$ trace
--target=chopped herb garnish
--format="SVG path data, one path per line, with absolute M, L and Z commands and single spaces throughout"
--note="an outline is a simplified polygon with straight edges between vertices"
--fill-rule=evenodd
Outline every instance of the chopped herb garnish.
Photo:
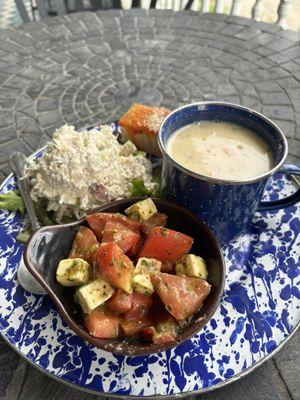
M 168 234 L 168 230 L 167 229 L 162 227 L 161 230 L 162 237 L 163 236 L 167 236 Z

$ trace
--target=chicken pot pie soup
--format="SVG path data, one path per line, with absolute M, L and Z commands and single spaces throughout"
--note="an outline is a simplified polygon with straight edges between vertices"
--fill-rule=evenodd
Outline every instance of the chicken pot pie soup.
M 203 121 L 202 122 L 188 125 L 176 131 L 167 142 L 167 152 L 178 164 L 194 172 L 209 177 L 231 181 L 246 181 L 267 173 L 272 167 L 273 162 L 270 149 L 266 142 L 250 129 L 233 123 L 225 122 Z

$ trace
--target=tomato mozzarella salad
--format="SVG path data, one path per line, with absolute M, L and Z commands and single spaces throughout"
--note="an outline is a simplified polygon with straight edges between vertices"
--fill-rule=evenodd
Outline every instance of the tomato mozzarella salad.
M 157 344 L 175 341 L 178 332 L 201 307 L 211 288 L 206 280 L 208 275 L 206 263 L 201 257 L 190 253 L 194 239 L 186 234 L 166 228 L 168 215 L 158 212 L 152 199 L 148 198 L 134 204 L 125 210 L 125 214 L 100 212 L 86 216 L 87 226 L 80 226 L 77 232 L 68 258 L 60 261 L 56 273 L 57 281 L 62 285 L 75 287 L 74 300 L 82 307 L 84 326 L 92 336 L 100 338 L 119 338 L 136 336 Z

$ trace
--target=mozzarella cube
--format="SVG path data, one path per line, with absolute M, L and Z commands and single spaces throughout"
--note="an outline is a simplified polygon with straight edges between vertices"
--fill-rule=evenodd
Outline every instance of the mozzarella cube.
M 162 263 L 160 261 L 153 258 L 140 257 L 138 261 L 135 268 L 134 273 L 138 274 L 139 273 L 143 273 L 147 274 L 155 272 L 160 272 Z
M 114 291 L 110 284 L 102 278 L 98 278 L 78 288 L 75 294 L 75 299 L 80 305 L 85 313 L 88 313 L 102 304 L 106 301 L 113 295 Z
M 197 278 L 206 279 L 207 279 L 208 273 L 205 261 L 200 257 L 192 254 L 188 254 L 176 262 L 175 268 L 177 276 L 178 275 L 184 275 Z
M 56 278 L 59 283 L 64 286 L 79 286 L 88 282 L 90 275 L 91 269 L 89 264 L 84 260 L 80 258 L 76 258 L 72 259 L 65 259 L 60 261 L 56 273 Z
M 146 295 L 150 295 L 154 292 L 154 288 L 149 275 L 156 272 L 160 272 L 161 266 L 161 262 L 155 259 L 142 257 L 138 261 L 134 270 L 134 273 L 132 281 L 134 290 L 138 292 Z
M 150 295 L 154 292 L 154 288 L 151 281 L 150 276 L 147 274 L 136 274 L 135 276 L 134 274 L 132 281 L 134 290 L 142 294 L 146 295 Z
M 147 199 L 139 201 L 135 203 L 131 206 L 125 210 L 126 215 L 130 216 L 140 221 L 141 220 L 146 220 L 148 219 L 157 212 L 157 209 L 152 199 L 151 198 L 147 198 Z

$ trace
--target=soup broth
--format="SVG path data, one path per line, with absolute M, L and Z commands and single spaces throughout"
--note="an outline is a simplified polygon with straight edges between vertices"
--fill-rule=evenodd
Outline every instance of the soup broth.
M 210 177 L 227 180 L 246 181 L 268 172 L 272 167 L 272 159 L 270 149 L 266 142 L 251 130 L 242 126 L 233 123 L 221 122 L 203 121 L 203 122 L 186 126 L 175 132 L 167 142 L 167 152 L 177 163 L 194 172 Z

